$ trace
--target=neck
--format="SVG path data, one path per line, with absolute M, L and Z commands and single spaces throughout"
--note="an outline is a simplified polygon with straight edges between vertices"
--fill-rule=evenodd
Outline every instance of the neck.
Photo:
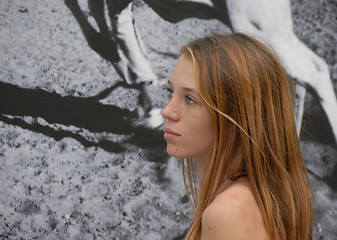
M 205 157 L 198 157 L 194 158 L 195 162 L 197 167 L 199 180 L 198 179 L 198 184 L 199 192 L 201 188 L 200 187 L 201 185 L 204 181 L 206 173 L 207 165 L 207 164 L 209 160 L 208 156 L 203 156 Z

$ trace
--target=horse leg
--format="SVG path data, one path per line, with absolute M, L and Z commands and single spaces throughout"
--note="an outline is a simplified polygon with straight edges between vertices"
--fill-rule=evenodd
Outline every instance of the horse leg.
M 295 95 L 296 93 L 294 104 L 294 110 L 295 120 L 298 138 L 300 138 L 300 136 L 302 120 L 304 112 L 304 107 L 306 91 L 306 87 L 300 84 L 296 84 L 295 87 Z
M 105 18 L 104 9 L 104 0 L 88 0 L 88 5 L 90 12 L 95 20 L 101 33 L 106 37 L 109 38 L 110 36 L 107 23 Z

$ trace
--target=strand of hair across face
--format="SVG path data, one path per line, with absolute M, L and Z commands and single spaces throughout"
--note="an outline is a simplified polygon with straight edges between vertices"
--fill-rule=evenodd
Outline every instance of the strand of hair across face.
M 241 130 L 242 130 L 247 137 L 251 140 L 258 149 L 261 154 L 262 154 L 264 160 L 265 159 L 266 159 L 264 154 L 261 149 L 252 137 L 236 122 L 233 118 L 217 109 L 209 103 L 205 99 L 201 93 L 201 97 L 208 106 L 226 118 L 234 124 Z M 189 48 L 187 48 L 187 49 L 190 54 L 192 58 L 193 67 L 194 71 L 193 70 L 194 78 L 195 79 L 197 79 L 196 70 L 196 66 L 195 57 L 192 50 Z
M 252 137 L 237 123 L 233 118 L 217 109 L 206 101 L 202 95 L 201 96 L 202 98 L 209 107 L 210 107 L 221 115 L 228 119 L 230 121 L 234 124 L 247 135 L 247 136 L 254 144 L 258 149 L 262 155 L 265 160 L 265 156 L 261 149 Z

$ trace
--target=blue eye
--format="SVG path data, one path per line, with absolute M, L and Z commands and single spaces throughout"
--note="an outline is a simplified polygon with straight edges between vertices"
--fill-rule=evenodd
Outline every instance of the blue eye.
M 194 104 L 195 102 L 191 97 L 187 96 L 186 95 L 186 100 L 188 104 Z

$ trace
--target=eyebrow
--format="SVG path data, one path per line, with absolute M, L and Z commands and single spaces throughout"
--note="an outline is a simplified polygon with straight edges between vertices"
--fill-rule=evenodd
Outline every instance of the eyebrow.
M 183 86 L 182 90 L 187 92 L 191 92 L 197 94 L 199 96 L 200 95 L 198 91 L 195 89 L 184 87 Z M 173 85 L 171 81 L 169 79 L 168 81 L 168 85 L 172 85 L 171 86 Z

